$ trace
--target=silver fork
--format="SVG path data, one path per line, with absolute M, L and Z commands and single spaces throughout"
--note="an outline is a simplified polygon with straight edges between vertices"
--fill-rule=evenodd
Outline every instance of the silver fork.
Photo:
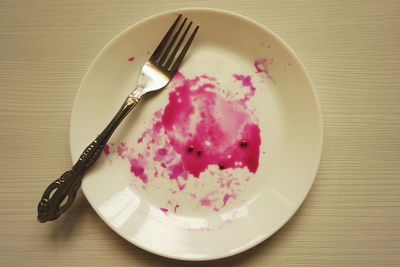
M 84 150 L 79 159 L 72 168 L 64 173 L 61 177 L 50 184 L 46 189 L 38 205 L 38 221 L 43 223 L 51 220 L 55 220 L 71 206 L 80 187 L 82 179 L 87 170 L 94 164 L 99 157 L 105 145 L 117 127 L 126 116 L 139 102 L 143 96 L 149 92 L 163 89 L 170 81 L 176 73 L 184 58 L 200 26 L 195 27 L 190 36 L 185 43 L 183 47 L 181 47 L 193 23 L 189 22 L 182 34 L 182 31 L 188 21 L 186 17 L 177 30 L 176 29 L 182 16 L 180 14 L 167 32 L 147 62 L 143 65 L 138 78 L 138 83 L 135 89 L 129 95 L 117 113 L 108 125 L 94 141 Z

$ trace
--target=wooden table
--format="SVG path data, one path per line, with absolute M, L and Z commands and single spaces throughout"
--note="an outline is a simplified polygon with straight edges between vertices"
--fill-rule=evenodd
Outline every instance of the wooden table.
M 45 0 L 31 1 L 1 0 L 0 5 L 0 249 L 0 266 L 197 266 L 205 263 L 195 264 L 166 259 L 141 250 L 122 239 L 104 224 L 81 194 L 69 213 L 53 223 L 39 224 L 36 220 L 36 205 L 46 185 L 71 165 L 68 140 L 69 118 L 74 96 L 84 73 L 95 56 L 106 43 L 124 28 L 150 15 L 170 9 L 193 6 L 221 8 L 240 13 L 262 23 L 283 38 L 296 52 L 309 70 L 321 102 L 324 120 L 324 146 L 320 168 L 312 190 L 301 209 L 280 231 L 257 247 L 234 257 L 207 263 L 211 266 L 393 266 L 400 264 L 400 24 L 400 4 L 396 1 L 296 1 L 284 3 L 280 1 L 177 1 L 55 1 Z

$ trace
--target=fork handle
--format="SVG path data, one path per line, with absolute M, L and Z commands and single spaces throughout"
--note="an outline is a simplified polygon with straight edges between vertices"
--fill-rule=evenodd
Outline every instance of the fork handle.
M 95 140 L 85 148 L 85 149 L 71 169 L 62 174 L 60 178 L 57 179 L 48 186 L 44 192 L 37 208 L 38 212 L 37 220 L 42 223 L 56 219 L 69 208 L 72 204 L 80 187 L 82 179 L 86 172 L 97 160 L 101 154 L 102 150 L 113 133 L 118 126 L 130 111 L 137 105 L 140 100 L 140 96 L 135 89 L 127 98 L 117 113 L 111 121 Z

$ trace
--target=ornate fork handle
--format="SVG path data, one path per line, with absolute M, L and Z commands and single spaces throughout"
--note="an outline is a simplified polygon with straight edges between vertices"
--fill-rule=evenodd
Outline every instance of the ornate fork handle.
M 175 30 L 182 16 L 180 13 L 160 42 L 148 61 L 146 61 L 139 72 L 138 83 L 136 89 L 129 95 L 120 109 L 111 121 L 99 136 L 84 150 L 79 159 L 72 168 L 47 187 L 38 205 L 38 218 L 39 222 L 44 222 L 57 219 L 63 213 L 71 206 L 75 198 L 83 177 L 86 172 L 96 161 L 99 157 L 106 143 L 117 127 L 125 117 L 137 104 L 143 95 L 151 92 L 160 90 L 166 87 L 176 73 L 184 58 L 200 26 L 196 26 L 188 39 L 183 43 L 193 22 L 191 21 L 184 31 L 182 31 L 188 19 L 186 17 L 175 32 Z
M 127 98 L 117 113 L 108 125 L 101 133 L 83 152 L 78 160 L 72 168 L 61 175 L 61 177 L 53 182 L 46 188 L 38 205 L 38 221 L 42 223 L 56 219 L 69 208 L 72 204 L 80 187 L 82 179 L 87 170 L 97 161 L 104 147 L 114 131 L 126 116 L 137 104 L 140 100 L 140 95 L 136 92 L 139 90 L 134 90 Z

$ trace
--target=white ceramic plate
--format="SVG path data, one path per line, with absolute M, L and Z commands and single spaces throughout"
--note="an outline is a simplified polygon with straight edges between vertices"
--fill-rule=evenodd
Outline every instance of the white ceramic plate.
M 322 142 L 322 130 L 321 115 L 317 97 L 304 67 L 285 43 L 263 26 L 245 17 L 223 11 L 197 8 L 173 11 L 153 16 L 133 25 L 113 39 L 97 56 L 85 76 L 75 99 L 71 117 L 70 140 L 72 157 L 75 162 L 83 149 L 105 126 L 116 112 L 125 98 L 134 87 L 139 70 L 177 15 L 182 13 L 200 25 L 200 31 L 180 70 L 182 76 L 161 92 L 145 99 L 124 121 L 109 142 L 109 147 L 83 180 L 82 189 L 89 202 L 99 215 L 114 231 L 133 244 L 151 252 L 167 257 L 188 260 L 205 260 L 226 257 L 246 250 L 265 240 L 285 224 L 300 206 L 312 186 L 319 164 Z M 185 131 L 183 124 L 166 124 L 170 114 L 191 118 Z M 194 115 L 177 107 L 176 99 L 184 94 L 190 94 L 182 101 L 187 105 L 194 105 Z M 207 113 L 202 130 L 193 131 L 193 127 L 200 121 L 200 112 Z M 196 158 L 199 145 L 203 149 L 201 157 Z M 194 145 L 190 152 L 190 137 Z M 191 88 L 183 88 L 189 83 L 193 84 Z M 204 84 L 208 89 L 197 89 Z M 180 150 L 183 143 L 189 147 Z

